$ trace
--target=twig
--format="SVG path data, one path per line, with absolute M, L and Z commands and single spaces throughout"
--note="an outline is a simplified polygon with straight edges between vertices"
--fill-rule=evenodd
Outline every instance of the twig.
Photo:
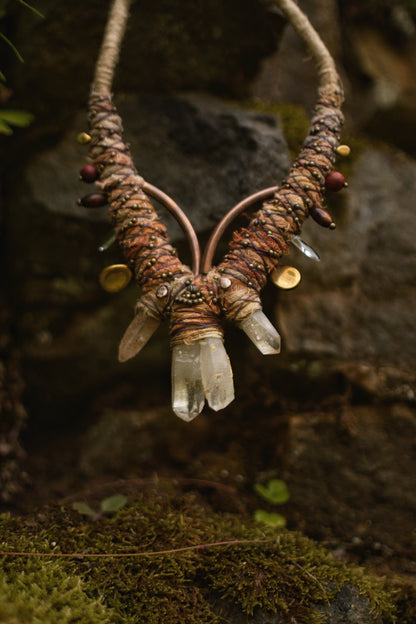
M 0 551 L 0 556 L 9 556 L 16 557 L 20 556 L 35 557 L 74 558 L 102 558 L 107 557 L 111 558 L 148 557 L 152 557 L 168 555 L 189 551 L 238 545 L 257 544 L 272 543 L 275 539 L 253 539 L 251 540 L 229 540 L 197 545 L 165 550 L 143 552 L 121 553 L 54 553 L 32 552 L 8 551 Z

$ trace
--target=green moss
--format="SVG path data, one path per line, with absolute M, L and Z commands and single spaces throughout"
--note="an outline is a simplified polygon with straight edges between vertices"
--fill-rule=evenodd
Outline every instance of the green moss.
M 279 117 L 282 128 L 288 147 L 292 161 L 297 157 L 302 147 L 309 129 L 310 123 L 310 118 L 303 107 L 295 104 L 274 102 L 264 102 L 260 100 L 246 100 L 242 102 L 234 102 L 234 104 L 242 106 L 246 108 L 273 115 Z M 344 132 L 340 142 L 349 145 L 351 149 L 351 155 L 346 158 L 338 158 L 336 168 L 341 170 L 347 179 L 352 172 L 356 162 L 363 152 L 372 145 L 371 141 L 363 135 L 359 135 L 348 132 Z
M 412 624 L 416 624 L 416 580 L 401 577 L 397 577 L 391 580 L 391 587 L 394 597 L 396 618 L 398 623 Z
M 27 557 L 13 565 L 9 557 L 0 571 L 0 622 L 7 624 L 15 624 L 37 622 L 44 624 L 73 624 L 77 622 L 84 624 L 108 624 L 113 621 L 111 611 L 102 604 L 102 600 L 87 595 L 84 581 L 77 575 L 69 574 L 60 561 Z M 36 547 L 43 550 L 50 548 L 49 542 L 36 541 Z M 28 540 L 19 540 L 25 548 L 34 548 Z M 1 549 L 6 545 L 0 544 Z
M 256 525 L 248 519 L 245 525 L 235 515 L 214 513 L 196 501 L 193 496 L 152 490 L 138 495 L 136 500 L 110 518 L 88 521 L 69 508 L 53 508 L 27 523 L 5 516 L 0 519 L 1 549 L 10 550 L 73 553 L 122 553 L 160 551 L 196 546 L 197 548 L 174 553 L 122 558 L 87 558 L 83 557 L 48 559 L 6 556 L 2 558 L 3 580 L 0 591 L 7 598 L 0 602 L 0 613 L 4 603 L 8 610 L 9 624 L 23 616 L 25 623 L 44 603 L 58 601 L 47 608 L 89 613 L 90 620 L 83 617 L 82 622 L 95 622 L 101 609 L 100 622 L 177 624 L 180 620 L 192 624 L 220 624 L 230 609 L 249 615 L 261 610 L 266 613 L 278 613 L 284 620 L 312 624 L 321 622 L 323 617 L 317 606 L 325 607 L 346 583 L 352 585 L 369 600 L 376 613 L 384 617 L 386 623 L 393 622 L 393 600 L 381 581 L 365 574 L 361 569 L 345 565 L 335 560 L 325 549 L 297 533 Z M 23 600 L 21 592 L 28 592 L 28 585 L 20 586 L 24 579 L 40 589 L 31 602 Z M 242 540 L 237 544 L 203 548 L 197 546 L 225 540 Z M 61 616 L 50 621 L 79 621 Z M 244 540 L 268 540 L 255 543 L 243 543 Z M 50 593 L 51 587 L 56 587 L 56 598 Z M 103 595 L 105 607 L 97 600 Z
M 310 121 L 304 108 L 294 104 L 271 102 L 267 103 L 257 99 L 234 101 L 232 103 L 237 106 L 252 110 L 277 116 L 280 120 L 291 158 L 294 159 L 298 154 L 302 146 L 309 128 Z
M 292 104 L 284 103 L 274 103 L 268 107 L 270 112 L 278 116 L 280 120 L 292 160 L 297 157 L 301 149 L 310 126 L 310 120 L 306 112 L 303 107 Z

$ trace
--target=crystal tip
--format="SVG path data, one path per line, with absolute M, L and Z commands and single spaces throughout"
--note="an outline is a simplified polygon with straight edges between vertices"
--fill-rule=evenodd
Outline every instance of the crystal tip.
M 239 322 L 238 326 L 242 329 L 263 355 L 276 354 L 280 353 L 281 345 L 281 339 L 279 334 L 262 310 L 258 309 L 251 315 Z
M 173 410 L 178 417 L 188 422 L 192 420 L 202 411 L 206 399 L 210 407 L 215 411 L 225 408 L 234 398 L 234 392 L 232 370 L 221 338 L 209 337 L 186 344 L 175 345 L 172 354 L 172 402 Z

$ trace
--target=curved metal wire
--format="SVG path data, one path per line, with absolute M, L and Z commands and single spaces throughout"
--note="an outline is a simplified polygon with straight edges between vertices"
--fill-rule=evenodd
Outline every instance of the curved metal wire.
M 270 198 L 279 190 L 280 186 L 273 186 L 257 192 L 245 198 L 236 205 L 226 214 L 213 231 L 207 244 L 204 253 L 201 264 L 201 273 L 208 273 L 211 268 L 214 255 L 219 242 L 226 230 L 234 219 L 248 208 L 257 203 Z
M 190 247 L 192 262 L 191 268 L 194 275 L 198 275 L 200 270 L 200 265 L 201 255 L 199 242 L 194 229 L 189 219 L 175 201 L 169 196 L 158 188 L 145 181 L 142 186 L 143 191 L 161 203 L 172 215 L 181 227 L 185 234 Z

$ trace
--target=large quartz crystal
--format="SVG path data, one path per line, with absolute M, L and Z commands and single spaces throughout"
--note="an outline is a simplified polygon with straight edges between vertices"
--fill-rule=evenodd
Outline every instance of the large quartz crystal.
M 201 360 L 201 374 L 205 395 L 209 405 L 215 411 L 225 408 L 234 398 L 233 376 L 231 366 L 221 338 L 219 337 L 208 337 L 199 341 L 201 350 L 200 356 Z
M 218 410 L 225 408 L 234 398 L 233 376 L 229 360 L 224 347 L 221 337 L 214 336 L 201 339 L 188 344 L 183 343 L 174 345 L 172 355 L 172 400 L 173 410 L 182 420 L 190 421 L 202 411 L 206 399 L 211 409 Z
M 261 309 L 257 309 L 249 316 L 238 323 L 238 327 L 244 331 L 261 353 L 265 355 L 270 354 L 276 354 L 280 353 L 281 340 L 280 335 Z
M 200 374 L 200 343 L 197 341 L 190 344 L 183 343 L 174 346 L 172 353 L 172 403 L 173 411 L 181 418 L 186 421 L 189 421 L 196 417 L 203 409 L 205 401 L 205 397 Z
M 145 307 L 137 304 L 135 316 L 122 337 L 119 347 L 119 361 L 122 362 L 126 361 L 136 355 L 148 341 L 159 326 L 161 321 L 150 315 Z
M 308 244 L 299 237 L 294 235 L 290 242 L 295 246 L 307 257 L 312 260 L 316 261 L 320 261 L 320 258 L 317 252 Z

